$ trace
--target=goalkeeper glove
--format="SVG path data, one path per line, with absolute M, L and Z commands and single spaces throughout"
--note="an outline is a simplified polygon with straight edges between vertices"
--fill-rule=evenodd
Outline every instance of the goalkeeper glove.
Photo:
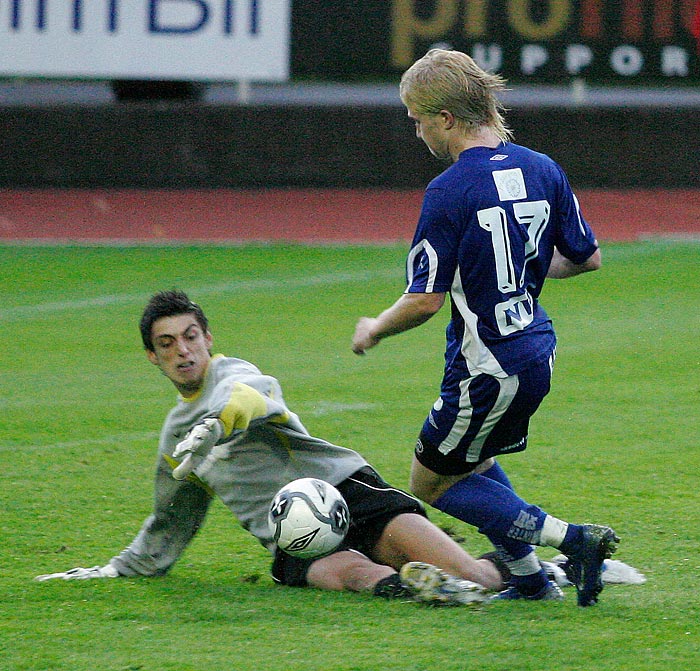
M 173 470 L 173 477 L 177 480 L 184 480 L 202 461 L 204 453 L 211 450 L 225 432 L 221 421 L 215 418 L 206 418 L 190 430 L 184 440 L 177 444 L 173 454 L 174 458 L 183 462 Z
M 36 581 L 44 581 L 52 579 L 79 580 L 98 578 L 115 578 L 120 575 L 115 567 L 109 564 L 102 567 L 96 566 L 89 568 L 83 568 L 79 567 L 63 572 L 40 575 L 35 578 Z
M 197 424 L 191 429 L 183 440 L 177 444 L 173 453 L 174 458 L 180 460 L 189 454 L 195 454 L 202 455 L 217 443 L 224 431 L 222 422 L 216 418 L 206 418 L 202 422 Z

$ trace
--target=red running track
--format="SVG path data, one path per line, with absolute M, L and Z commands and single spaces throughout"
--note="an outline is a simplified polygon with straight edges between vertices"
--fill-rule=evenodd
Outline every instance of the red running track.
M 0 190 L 0 241 L 55 242 L 205 242 L 288 241 L 310 243 L 371 243 L 410 241 L 420 209 L 422 190 L 388 190 L 372 189 L 350 190 L 320 189 L 276 190 L 88 190 Z M 577 193 L 584 214 L 601 240 L 622 241 L 651 237 L 700 237 L 700 190 L 582 190 Z

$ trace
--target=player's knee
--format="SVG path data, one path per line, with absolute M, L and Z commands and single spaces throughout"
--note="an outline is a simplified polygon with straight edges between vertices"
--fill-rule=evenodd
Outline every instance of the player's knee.
M 432 504 L 435 499 L 439 498 L 439 495 L 434 488 L 429 487 L 422 483 L 411 480 L 409 487 L 411 493 L 422 501 L 428 504 Z
M 419 439 L 412 465 L 409 482 L 409 488 L 412 494 L 426 503 L 431 504 L 438 498 L 444 490 L 445 484 L 445 478 L 434 471 L 423 463 L 425 454 L 422 449 L 423 445 L 422 441 Z

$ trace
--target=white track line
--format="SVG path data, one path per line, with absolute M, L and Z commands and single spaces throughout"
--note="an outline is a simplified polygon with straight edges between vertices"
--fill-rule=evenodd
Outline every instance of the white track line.
M 361 282 L 368 282 L 375 279 L 395 276 L 397 280 L 401 279 L 401 266 L 396 268 L 373 271 L 341 272 L 289 279 L 283 278 L 263 278 L 255 280 L 236 280 L 219 284 L 200 287 L 186 290 L 196 299 L 200 296 L 222 293 L 256 291 L 262 290 L 287 292 L 291 289 L 327 285 Z M 23 305 L 5 308 L 0 313 L 0 318 L 3 322 L 33 318 L 41 318 L 47 315 L 70 311 L 131 304 L 146 304 L 151 294 L 144 293 L 130 294 L 125 293 L 100 296 L 90 298 Z

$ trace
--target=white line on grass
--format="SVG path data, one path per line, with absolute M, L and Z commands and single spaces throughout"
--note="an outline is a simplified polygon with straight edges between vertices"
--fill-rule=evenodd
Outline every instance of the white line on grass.
M 344 413 L 360 411 L 367 411 L 375 409 L 378 406 L 374 403 L 349 403 L 321 401 L 317 403 L 309 402 L 300 404 L 302 409 L 300 412 L 305 416 L 312 416 L 319 417 Z
M 149 431 L 151 432 L 117 434 L 105 436 L 101 438 L 88 438 L 80 440 L 59 442 L 42 445 L 16 445 L 0 444 L 0 452 L 7 451 L 15 451 L 61 449 L 80 448 L 99 445 L 112 445 L 117 446 L 124 443 L 130 443 L 142 441 L 157 441 L 160 432 Z
M 117 446 L 124 443 L 131 443 L 143 441 L 158 441 L 159 432 L 151 431 L 140 433 L 129 433 L 109 435 L 99 438 L 88 438 L 80 440 L 60 442 L 42 445 L 12 445 L 0 443 L 0 452 L 17 451 L 79 448 L 103 445 L 112 445 Z M 319 403 L 302 403 L 307 409 L 303 411 L 303 415 L 319 417 L 374 409 L 377 405 L 373 403 L 348 403 L 323 401 Z
M 235 280 L 188 290 L 194 297 L 221 293 L 255 291 L 261 290 L 287 292 L 291 289 L 327 285 L 361 282 L 368 282 L 374 279 L 395 276 L 399 279 L 401 270 L 396 268 L 368 271 L 328 273 L 314 276 L 290 278 L 264 278 L 253 280 Z M 145 303 L 151 295 L 143 293 L 133 294 L 126 293 L 100 296 L 88 298 L 10 307 L 0 311 L 0 319 L 4 322 L 34 318 L 41 318 L 51 314 L 118 305 Z

